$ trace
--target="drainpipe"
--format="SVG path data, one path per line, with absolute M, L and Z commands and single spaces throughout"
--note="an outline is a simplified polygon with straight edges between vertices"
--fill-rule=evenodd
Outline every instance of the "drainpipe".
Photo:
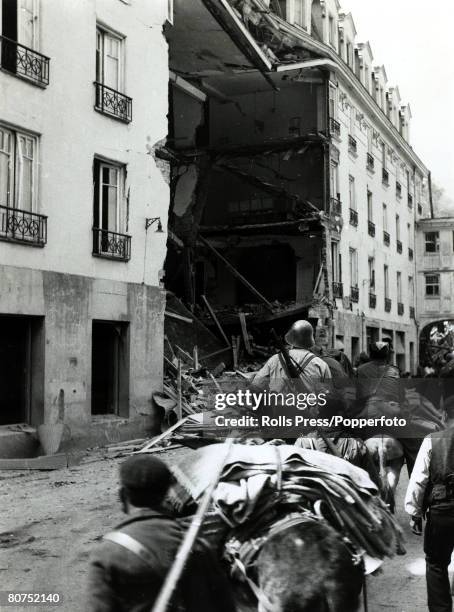
M 432 190 L 432 180 L 431 171 L 429 171 L 428 176 L 429 195 L 430 211 L 431 219 L 434 219 L 433 197 Z

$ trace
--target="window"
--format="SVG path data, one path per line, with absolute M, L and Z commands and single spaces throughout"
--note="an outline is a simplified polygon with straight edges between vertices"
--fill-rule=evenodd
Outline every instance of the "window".
M 123 54 L 124 40 L 119 36 L 97 26 L 96 63 L 96 81 L 116 91 L 123 91 Z
M 367 203 L 368 221 L 373 222 L 373 196 L 372 192 L 368 190 L 367 193 Z
M 388 230 L 388 222 L 387 205 L 385 204 L 383 204 L 383 229 L 386 233 Z
M 329 89 L 329 117 L 335 119 L 337 118 L 337 91 L 336 87 L 330 84 Z
M 400 232 L 400 219 L 399 215 L 396 215 L 396 240 L 399 241 L 400 241 L 401 237 Z
M 173 24 L 174 14 L 174 0 L 167 0 L 167 21 L 169 21 L 169 23 Z
M 338 164 L 334 162 L 331 162 L 330 167 L 330 181 L 331 197 L 334 198 L 338 198 L 339 189 L 338 186 Z
M 431 297 L 438 297 L 440 294 L 440 274 L 435 274 L 431 275 L 425 275 L 426 292 L 426 296 Z
M 350 248 L 349 251 L 350 276 L 351 287 L 358 287 L 358 257 L 357 250 L 353 248 Z
M 384 170 L 385 169 L 386 171 L 387 165 L 386 146 L 384 142 L 383 141 L 381 144 L 382 165 Z
M 411 224 L 409 223 L 407 223 L 407 235 L 408 245 L 410 249 L 412 246 L 412 239 Z
M 335 47 L 336 41 L 336 34 L 335 21 L 333 16 L 329 14 L 329 44 L 334 47 Z
M 8 38 L 32 49 L 37 49 L 38 45 L 38 17 L 37 4 L 36 0 L 2 0 L 1 5 L 1 23 L 2 35 Z
M 356 192 L 355 179 L 354 177 L 350 175 L 349 178 L 349 201 L 350 209 L 355 210 L 356 210 Z
M 368 92 L 370 93 L 370 88 L 369 71 L 369 67 L 366 65 L 364 68 L 364 84 Z
M 408 279 L 408 286 L 409 294 L 410 306 L 413 306 L 414 304 L 414 296 L 415 298 L 414 289 L 414 281 L 413 276 L 409 276 Z
M 402 276 L 401 272 L 397 272 L 396 276 L 397 294 L 397 299 L 398 303 L 402 303 Z
M 373 130 L 372 126 L 368 126 L 367 129 L 367 150 L 370 155 L 373 155 Z
M 294 0 L 294 14 L 293 19 L 295 24 L 304 27 L 306 26 L 305 19 L 305 0 Z
M 439 252 L 439 232 L 425 232 L 425 253 L 435 253 Z
M 388 299 L 389 297 L 389 269 L 387 265 L 384 265 L 384 287 L 385 299 Z
M 346 48 L 347 54 L 347 64 L 352 70 L 353 68 L 353 46 L 351 42 L 347 42 Z
M 375 287 L 375 258 L 373 257 L 369 257 L 368 260 L 369 280 L 369 286 L 372 291 Z
M 353 137 L 355 134 L 355 130 L 356 114 L 356 110 L 352 105 L 350 108 L 350 133 Z
M 9 130 L 0 126 L 0 206 L 15 208 L 31 212 L 36 209 L 37 181 L 37 138 L 17 131 Z
M 339 245 L 337 241 L 332 241 L 331 246 L 331 258 L 333 278 L 333 282 L 341 282 L 342 274 L 341 255 L 339 252 Z
M 123 202 L 125 167 L 120 165 L 95 159 L 93 167 L 94 177 L 93 244 L 93 254 L 98 256 L 125 261 L 130 260 L 131 240 L 130 236 L 124 234 L 125 216 Z

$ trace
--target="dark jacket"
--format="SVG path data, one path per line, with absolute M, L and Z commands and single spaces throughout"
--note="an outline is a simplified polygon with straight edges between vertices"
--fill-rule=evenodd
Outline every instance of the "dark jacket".
M 151 553 L 152 563 L 147 563 L 134 553 L 114 542 L 103 540 L 93 553 L 89 570 L 87 612 L 150 612 L 157 597 L 166 575 L 172 565 L 184 534 L 184 530 L 174 518 L 148 509 L 128 519 L 114 529 L 135 539 Z M 223 573 L 217 560 L 206 547 L 198 543 L 188 562 L 176 590 L 169 612 L 211 612 L 218 609 L 224 612 L 234 612 L 234 607 L 227 578 Z
M 397 367 L 378 360 L 374 360 L 360 366 L 357 371 L 357 398 L 361 403 L 373 398 L 388 401 L 393 401 L 402 404 L 405 398 L 404 386 L 401 384 L 399 371 Z
M 446 512 L 450 514 L 454 513 L 454 429 L 452 426 L 441 433 L 435 434 L 431 434 L 432 447 L 429 470 L 428 499 L 428 504 L 439 512 Z

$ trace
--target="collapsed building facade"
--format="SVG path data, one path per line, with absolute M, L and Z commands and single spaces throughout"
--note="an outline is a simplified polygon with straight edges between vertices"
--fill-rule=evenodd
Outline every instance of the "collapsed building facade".
M 415 277 L 414 232 L 416 219 L 424 215 L 428 205 L 428 172 L 409 144 L 411 109 L 401 104 L 398 88 L 387 85 L 385 68 L 374 66 L 370 44 L 355 43 L 356 32 L 352 16 L 343 14 L 336 0 L 175 0 L 173 25 L 167 29 L 171 74 L 168 142 L 159 152 L 172 166 L 170 227 L 166 268 L 166 285 L 196 313 L 208 302 L 227 331 L 238 321 L 238 312 L 244 313 L 250 326 L 289 324 L 295 318 L 308 318 L 315 325 L 317 342 L 328 347 L 340 346 L 354 360 L 371 340 L 389 336 L 394 342 L 397 364 L 403 370 L 414 370 L 417 358 L 417 328 L 415 320 Z

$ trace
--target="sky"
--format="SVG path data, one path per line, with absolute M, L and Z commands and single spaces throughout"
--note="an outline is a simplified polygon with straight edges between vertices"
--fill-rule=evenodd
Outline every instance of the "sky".
M 409 102 L 413 117 L 411 125 L 410 144 L 432 173 L 432 178 L 436 185 L 444 189 L 447 198 L 454 199 L 454 0 L 441 0 L 429 2 L 425 0 L 339 0 L 345 13 L 351 12 L 358 32 L 357 42 L 370 42 L 374 58 L 374 65 L 385 65 L 389 85 L 398 84 L 403 103 Z

